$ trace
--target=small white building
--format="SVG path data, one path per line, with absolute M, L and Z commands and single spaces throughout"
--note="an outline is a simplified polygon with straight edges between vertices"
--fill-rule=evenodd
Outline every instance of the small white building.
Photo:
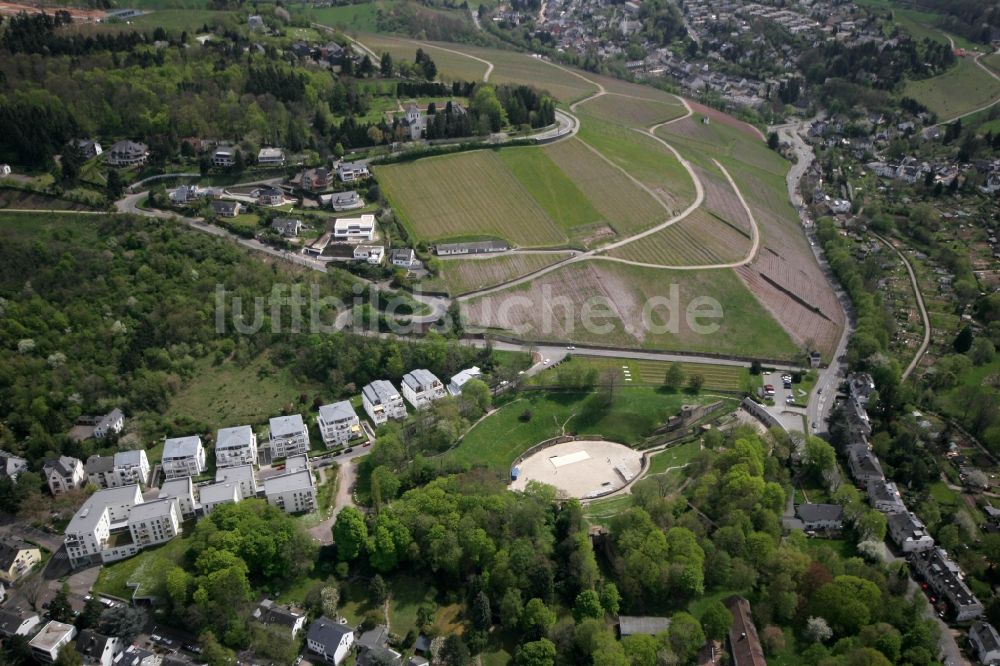
M 448 392 L 452 395 L 457 396 L 461 394 L 465 385 L 469 380 L 477 378 L 481 376 L 481 370 L 476 366 L 460 371 L 460 372 L 452 377 L 448 386 Z
M 313 511 L 316 507 L 316 492 L 312 472 L 308 469 L 302 469 L 277 476 L 270 477 L 264 480 L 264 492 L 267 502 L 291 514 Z
M 245 465 L 241 466 L 224 468 L 216 470 L 216 482 L 228 482 L 237 483 L 240 487 L 240 491 L 242 499 L 247 499 L 256 497 L 258 493 L 258 484 L 254 467 L 250 465 Z
M 344 191 L 320 196 L 320 200 L 323 205 L 329 205 L 335 211 L 343 211 L 359 209 L 365 207 L 365 202 L 356 191 Z
M 310 447 L 310 443 L 308 429 L 299 413 L 286 416 L 274 417 L 270 419 L 270 442 L 272 459 L 283 458 L 293 455 L 307 453 Z
M 375 216 L 372 214 L 364 214 L 355 218 L 339 218 L 335 221 L 333 229 L 333 236 L 335 240 L 341 241 L 364 242 L 373 240 L 375 235 Z
M 383 380 L 377 380 L 363 387 L 362 393 L 364 410 L 376 425 L 384 424 L 390 419 L 403 419 L 406 415 L 406 409 L 401 395 L 389 381 Z
M 10 165 L 6 164 L 0 164 L 0 177 L 11 175 L 12 171 Z
M 186 476 L 164 481 L 161 485 L 159 491 L 158 498 L 161 499 L 173 498 L 177 500 L 182 518 L 193 518 L 199 506 L 196 499 L 192 479 L 190 476 Z
M 205 470 L 206 462 L 206 454 L 199 436 L 194 435 L 185 437 L 166 439 L 161 464 L 165 477 L 171 479 L 186 476 L 196 477 Z
M 354 247 L 353 252 L 353 259 L 357 261 L 365 261 L 369 264 L 374 265 L 378 265 L 382 263 L 385 252 L 384 246 L 380 245 L 367 245 L 361 244 Z
M 307 635 L 307 644 L 309 651 L 320 656 L 328 664 L 338 666 L 343 661 L 350 651 L 354 643 L 354 633 L 347 625 L 341 624 L 324 616 L 322 616 L 310 625 Z
M 27 612 L 17 607 L 9 607 L 5 608 L 0 608 L 0 636 L 6 637 L 17 636 L 27 636 L 31 635 L 40 623 L 40 619 L 37 613 Z
M 433 373 L 426 369 L 416 369 L 402 377 L 402 394 L 411 405 L 418 409 L 422 409 L 430 405 L 430 403 L 447 395 L 444 385 Z
M 899 549 L 904 553 L 912 553 L 928 551 L 934 547 L 935 543 L 923 523 L 911 512 L 906 511 L 887 515 L 887 525 L 890 536 Z
M 216 468 L 258 464 L 258 457 L 257 438 L 251 426 L 245 425 L 222 429 L 218 430 L 215 445 Z
M 82 462 L 76 458 L 68 456 L 61 456 L 57 459 L 49 460 L 43 464 L 43 474 L 50 490 L 54 496 L 81 487 L 87 483 L 87 477 Z
M 348 162 L 342 161 L 336 165 L 336 172 L 339 179 L 343 182 L 352 182 L 368 178 L 370 174 L 367 164 L 360 162 Z
M 99 418 L 93 432 L 93 437 L 100 439 L 119 433 L 123 430 L 124 424 L 124 414 L 120 409 L 116 408 Z
M 290 606 L 282 606 L 269 599 L 263 599 L 253 613 L 254 618 L 266 626 L 280 627 L 288 632 L 293 640 L 303 629 L 307 618 L 304 613 L 294 609 Z
M 212 484 L 201 486 L 199 488 L 199 496 L 203 514 L 207 516 L 216 508 L 223 504 L 240 502 L 242 498 L 241 488 L 239 483 L 234 481 L 223 481 Z
M 341 401 L 336 403 L 320 406 L 317 423 L 325 445 L 329 447 L 336 445 L 345 444 L 361 435 L 360 421 L 353 407 L 349 401 Z
M 261 148 L 257 157 L 258 165 L 265 166 L 281 166 L 285 164 L 286 159 L 282 149 L 273 147 L 269 147 L 265 148 Z
M 115 636 L 106 636 L 98 633 L 94 630 L 89 628 L 81 631 L 76 642 L 76 649 L 83 658 L 84 664 L 91 666 L 113 666 L 115 657 L 123 651 L 124 646 L 122 640 Z
M 390 251 L 390 261 L 393 266 L 409 269 L 415 267 L 418 263 L 415 252 L 412 248 L 397 248 Z
M 143 548 L 163 543 L 172 539 L 180 533 L 181 512 L 179 506 L 179 501 L 175 498 L 165 498 L 137 504 L 130 509 L 128 524 L 133 543 L 139 548 Z
M 231 146 L 220 146 L 213 152 L 212 159 L 213 166 L 223 168 L 228 168 L 235 165 L 236 149 Z
M 70 643 L 76 635 L 76 628 L 72 625 L 52 620 L 41 629 L 29 642 L 29 647 L 34 658 L 44 663 L 54 663 L 62 647 Z

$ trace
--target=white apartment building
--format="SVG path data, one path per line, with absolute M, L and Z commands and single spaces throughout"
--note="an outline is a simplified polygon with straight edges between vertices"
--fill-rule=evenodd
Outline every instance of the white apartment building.
M 433 373 L 425 369 L 416 369 L 402 377 L 402 394 L 411 405 L 418 409 L 422 409 L 429 406 L 431 402 L 446 396 L 446 391 L 444 385 Z
M 139 548 L 144 548 L 166 542 L 179 535 L 181 514 L 178 500 L 174 498 L 164 498 L 138 504 L 132 507 L 129 515 L 128 524 L 133 543 Z
M 258 484 L 254 468 L 250 465 L 224 468 L 216 471 L 215 482 L 230 482 L 237 483 L 240 487 L 241 498 L 245 499 L 256 498 L 258 491 Z
M 102 488 L 113 488 L 136 484 L 145 486 L 149 480 L 150 468 L 147 455 L 144 449 L 117 452 L 112 456 L 104 456 L 92 455 L 87 460 L 84 469 L 90 483 Z
M 158 499 L 162 499 L 173 498 L 177 500 L 182 518 L 186 519 L 194 516 L 196 511 L 199 507 L 195 494 L 192 478 L 189 476 L 164 481 L 161 485 L 159 490 Z
M 217 433 L 215 448 L 216 467 L 219 468 L 246 465 L 258 465 L 257 437 L 250 425 L 240 426 L 220 429 Z
M 203 514 L 207 516 L 220 505 L 230 503 L 236 503 L 243 500 L 239 482 L 232 482 L 223 481 L 212 484 L 201 486 L 199 488 L 199 496 Z
M 324 444 L 328 447 L 345 443 L 361 435 L 360 421 L 353 407 L 349 401 L 341 401 L 336 403 L 320 406 L 317 422 Z
M 32 656 L 37 660 L 44 663 L 54 663 L 58 656 L 59 652 L 63 647 L 71 642 L 76 635 L 76 630 L 73 625 L 51 620 L 30 640 L 29 645 Z
M 364 410 L 376 425 L 384 424 L 390 419 L 401 419 L 406 417 L 406 407 L 400 394 L 390 382 L 385 380 L 377 380 L 363 387 L 362 395 Z
M 273 147 L 260 148 L 257 158 L 259 166 L 280 166 L 285 164 L 286 157 L 282 149 Z
M 312 473 L 308 468 L 264 479 L 264 490 L 267 501 L 271 504 L 290 514 L 306 512 L 314 510 L 316 506 L 316 494 Z
M 131 540 L 124 544 L 118 538 L 112 539 L 112 531 L 116 536 L 128 531 L 128 518 L 132 507 L 144 501 L 138 484 L 124 487 L 100 490 L 87 499 L 68 524 L 65 530 L 64 541 L 72 567 L 82 566 L 106 559 L 106 555 L 119 559 L 137 551 L 128 552 Z M 123 545 L 124 549 L 119 553 L 119 545 Z
M 194 435 L 185 437 L 166 439 L 161 464 L 165 477 L 171 479 L 186 476 L 196 477 L 205 470 L 206 460 L 206 454 L 199 436 Z
M 288 416 L 274 417 L 270 419 L 270 442 L 272 459 L 283 458 L 297 454 L 305 453 L 310 449 L 309 433 L 300 414 L 294 414 Z

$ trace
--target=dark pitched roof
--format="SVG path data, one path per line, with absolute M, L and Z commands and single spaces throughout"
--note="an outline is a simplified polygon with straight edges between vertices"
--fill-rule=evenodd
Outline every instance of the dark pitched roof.
M 726 605 L 734 617 L 729 630 L 729 639 L 733 666 L 766 666 L 766 662 L 756 629 L 751 617 L 749 601 L 741 597 L 731 597 L 726 601 Z
M 324 616 L 322 616 L 310 625 L 307 636 L 308 640 L 318 643 L 324 646 L 325 650 L 332 654 L 336 649 L 345 635 L 352 633 L 352 631 L 348 626 L 340 624 Z
M 357 656 L 356 661 L 356 666 L 368 666 L 371 664 L 377 664 L 381 665 L 390 664 L 402 664 L 402 657 L 397 653 L 384 647 L 372 647 L 370 648 L 362 649 Z
M 841 521 L 843 517 L 843 507 L 835 504 L 801 504 L 796 507 L 796 511 L 801 519 L 806 522 L 831 521 Z
M 364 633 L 358 638 L 357 643 L 359 647 L 366 647 L 370 648 L 379 647 L 384 647 L 388 641 L 388 628 L 384 625 L 377 625 L 376 627 Z
M 100 659 L 103 655 L 106 649 L 108 643 L 116 638 L 97 633 L 95 630 L 87 628 L 81 631 L 76 643 L 76 648 L 79 653 L 85 657 L 90 657 L 96 659 Z
M 12 566 L 17 555 L 21 550 L 30 549 L 35 549 L 38 547 L 13 537 L 0 538 L 0 568 L 7 570 Z

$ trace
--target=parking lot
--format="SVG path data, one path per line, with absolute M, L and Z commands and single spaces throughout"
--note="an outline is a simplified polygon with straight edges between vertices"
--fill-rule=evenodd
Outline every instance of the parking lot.
M 786 430 L 799 432 L 803 431 L 804 425 L 805 409 L 809 396 L 795 384 L 790 383 L 791 376 L 786 373 L 776 371 L 764 373 L 762 377 L 766 396 L 774 400 L 774 406 L 766 405 L 767 410 L 782 423 Z

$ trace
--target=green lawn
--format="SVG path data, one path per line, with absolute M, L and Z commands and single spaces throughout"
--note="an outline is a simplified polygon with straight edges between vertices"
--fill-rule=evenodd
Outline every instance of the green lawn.
M 706 402 L 706 398 L 661 393 L 648 388 L 631 387 L 617 389 L 613 404 L 609 407 L 603 406 L 602 397 L 595 393 L 526 393 L 500 408 L 472 429 L 453 450 L 445 454 L 448 460 L 474 465 L 481 464 L 498 471 L 506 472 L 515 458 L 528 448 L 546 439 L 562 434 L 564 426 L 566 433 L 599 434 L 610 440 L 630 445 L 638 443 L 654 429 L 679 412 L 681 405 L 694 402 Z M 531 419 L 526 421 L 521 418 L 526 411 L 531 411 Z
M 129 583 L 141 585 L 139 593 L 164 594 L 163 587 L 167 571 L 174 566 L 183 566 L 183 559 L 188 547 L 188 540 L 183 537 L 178 537 L 159 547 L 144 550 L 134 557 L 103 566 L 93 589 L 95 593 L 104 594 L 128 600 L 133 595 L 133 589 L 129 587 Z
M 693 441 L 677 446 L 671 447 L 651 457 L 648 470 L 647 475 L 659 474 L 665 472 L 670 468 L 685 465 L 700 451 L 700 441 Z
M 550 385 L 556 382 L 560 369 L 593 368 L 603 375 L 613 372 L 617 378 L 631 386 L 659 387 L 663 385 L 668 370 L 673 363 L 668 361 L 597 357 L 572 355 L 556 367 L 545 370 L 531 377 L 528 381 L 529 385 L 540 386 Z M 747 368 L 736 366 L 724 366 L 694 363 L 680 363 L 686 379 L 698 373 L 704 380 L 703 388 L 707 390 L 741 391 L 748 384 L 750 376 Z
M 632 496 L 627 494 L 606 499 L 596 500 L 589 503 L 584 510 L 584 514 L 587 520 L 592 524 L 606 525 L 609 520 L 616 515 L 626 510 L 632 506 Z
M 352 4 L 335 7 L 325 7 L 310 11 L 311 19 L 320 24 L 354 32 L 359 31 L 373 32 L 377 30 L 376 19 L 379 12 L 385 5 L 381 2 L 368 2 L 359 4 Z

